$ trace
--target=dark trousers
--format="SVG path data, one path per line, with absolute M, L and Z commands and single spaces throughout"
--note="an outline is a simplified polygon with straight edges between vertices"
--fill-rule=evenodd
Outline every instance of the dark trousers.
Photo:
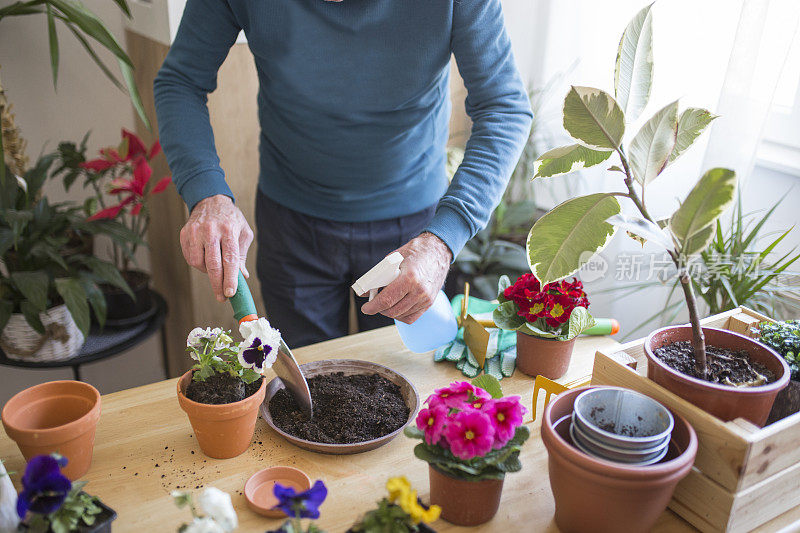
M 330 221 L 299 213 L 276 203 L 259 190 L 256 202 L 257 271 L 266 308 L 266 315 L 274 327 L 278 328 L 289 347 L 298 347 L 342 336 L 348 333 L 349 296 L 352 283 L 390 253 L 421 233 L 434 214 L 435 205 L 417 213 L 394 219 L 354 223 Z M 356 297 L 359 330 L 363 331 L 392 324 L 392 320 L 380 314 L 369 316 L 360 312 L 360 307 L 368 299 Z

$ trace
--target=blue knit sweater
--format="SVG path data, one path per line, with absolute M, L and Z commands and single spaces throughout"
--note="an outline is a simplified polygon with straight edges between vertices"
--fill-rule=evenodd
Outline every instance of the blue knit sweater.
M 259 188 L 270 198 L 296 211 L 324 219 L 350 222 L 387 219 L 413 213 L 439 202 L 428 230 L 443 239 L 455 256 L 471 236 L 484 226 L 503 192 L 526 139 L 531 124 L 531 112 L 525 89 L 515 66 L 499 0 L 345 0 L 339 3 L 320 0 L 188 0 L 177 36 L 154 83 L 160 137 L 177 188 L 190 209 L 203 198 L 217 194 L 232 195 L 219 164 L 206 104 L 207 94 L 215 90 L 217 71 L 242 29 L 254 56 L 259 79 L 258 108 L 261 127 Z M 473 125 L 463 162 L 449 185 L 445 171 L 445 148 L 450 110 L 448 83 L 451 52 L 468 89 L 466 108 Z

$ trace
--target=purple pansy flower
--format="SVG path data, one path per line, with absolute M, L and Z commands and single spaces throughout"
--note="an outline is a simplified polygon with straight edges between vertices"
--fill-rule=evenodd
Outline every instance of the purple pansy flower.
M 248 368 L 254 368 L 257 372 L 262 373 L 265 365 L 265 363 L 273 349 L 270 345 L 262 343 L 262 340 L 258 337 L 254 337 L 248 348 L 244 349 L 239 356 L 242 366 Z
M 327 496 L 327 488 L 321 480 L 317 480 L 311 488 L 298 494 L 293 487 L 286 486 L 276 483 L 273 490 L 275 496 L 279 502 L 273 509 L 279 509 L 285 513 L 289 518 L 308 518 L 315 519 L 319 518 L 320 514 L 319 508 Z
M 23 489 L 17 499 L 17 512 L 20 518 L 24 519 L 28 511 L 37 514 L 45 515 L 54 512 L 60 508 L 72 487 L 71 481 L 61 473 L 61 468 L 67 464 L 67 459 L 61 456 L 51 455 L 39 455 L 32 458 L 27 464 L 22 480 Z

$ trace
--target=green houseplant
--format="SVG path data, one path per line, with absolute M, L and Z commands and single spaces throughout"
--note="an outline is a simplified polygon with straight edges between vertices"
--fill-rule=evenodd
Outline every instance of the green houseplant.
M 645 342 L 649 377 L 678 395 L 723 418 L 742 416 L 762 425 L 775 396 L 788 379 L 785 363 L 777 355 L 746 338 L 732 333 L 701 328 L 696 297 L 687 265 L 692 257 L 704 250 L 713 237 L 717 219 L 734 201 L 737 182 L 736 172 L 723 168 L 711 168 L 698 181 L 674 213 L 663 221 L 651 215 L 644 200 L 647 188 L 674 161 L 684 153 L 716 117 L 705 109 L 688 108 L 679 113 L 678 101 L 668 104 L 648 119 L 628 143 L 624 139 L 626 125 L 639 117 L 649 99 L 653 73 L 652 46 L 652 18 L 651 5 L 642 9 L 626 27 L 619 44 L 614 74 L 614 96 L 598 88 L 571 86 L 564 101 L 563 126 L 576 142 L 546 152 L 537 159 L 535 178 L 552 177 L 602 163 L 615 155 L 620 163 L 608 169 L 621 174 L 624 189 L 592 194 L 570 199 L 555 207 L 537 221 L 530 230 L 527 243 L 529 265 L 534 275 L 544 284 L 563 278 L 577 271 L 586 255 L 602 250 L 609 242 L 618 228 L 663 248 L 674 264 L 690 317 L 690 326 L 675 326 L 655 331 Z M 774 381 L 744 393 L 739 389 L 712 382 L 718 376 L 715 369 L 726 364 L 715 354 L 719 351 L 748 351 L 750 370 L 736 385 L 758 384 L 751 376 L 765 367 L 773 374 Z M 661 360 L 662 349 L 681 350 L 684 358 L 694 359 L 679 372 Z M 706 333 L 714 335 L 714 366 L 708 364 Z M 624 214 L 619 200 L 624 200 L 635 214 Z M 761 402 L 744 401 L 756 394 L 764 395 Z
M 0 342 L 8 357 L 48 360 L 69 358 L 77 353 L 90 326 L 90 308 L 102 326 L 106 312 L 106 305 L 98 283 L 110 283 L 127 291 L 127 285 L 114 266 L 80 250 L 65 250 L 75 235 L 105 233 L 113 238 L 126 236 L 126 230 L 112 221 L 89 222 L 79 208 L 68 204 L 52 204 L 41 195 L 41 189 L 54 162 L 54 155 L 43 156 L 23 177 L 13 178 L 10 171 L 0 183 L 0 261 L 3 267 L 0 273 Z

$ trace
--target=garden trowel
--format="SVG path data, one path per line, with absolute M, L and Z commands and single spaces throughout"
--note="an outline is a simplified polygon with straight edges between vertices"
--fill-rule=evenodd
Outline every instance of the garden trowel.
M 282 337 L 276 360 L 272 367 L 275 373 L 294 397 L 303 412 L 309 419 L 312 415 L 312 401 L 308 384 L 291 351 Z M 257 320 L 258 316 L 254 301 L 244 276 L 240 271 L 238 275 L 237 293 L 229 299 L 234 312 L 234 316 L 239 324 L 249 321 Z

